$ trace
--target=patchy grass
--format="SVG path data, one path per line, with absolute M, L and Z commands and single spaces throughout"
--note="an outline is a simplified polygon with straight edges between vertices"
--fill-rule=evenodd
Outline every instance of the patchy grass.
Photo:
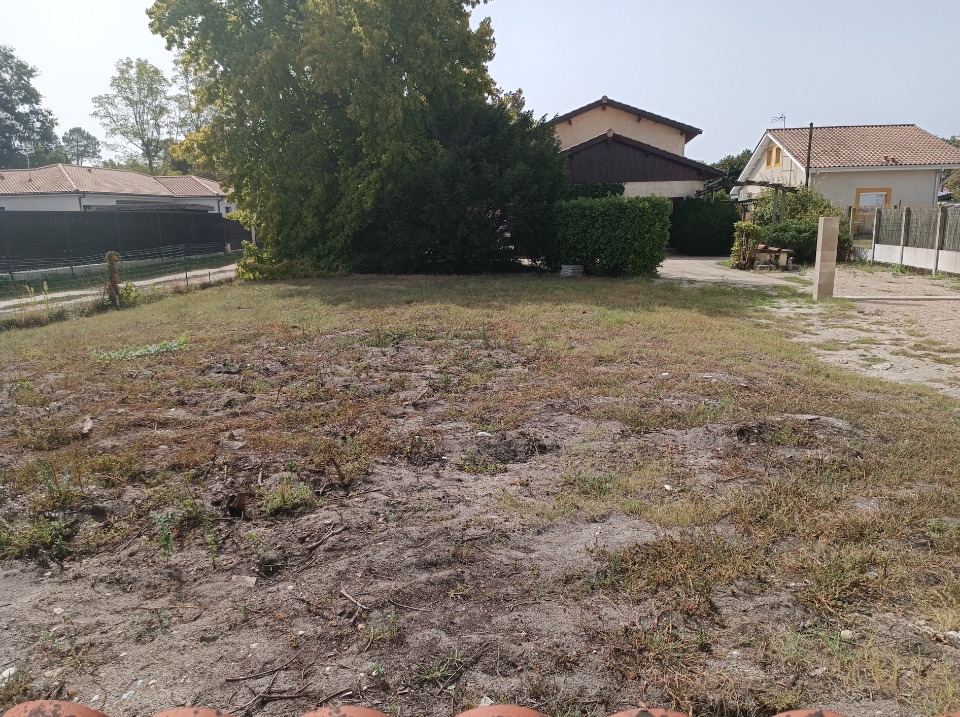
M 960 404 L 928 390 L 904 388 L 828 367 L 769 323 L 768 309 L 794 291 L 543 277 L 353 278 L 312 282 L 235 284 L 138 307 L 0 334 L 0 557 L 49 565 L 97 554 L 117 569 L 109 574 L 142 604 L 176 594 L 176 605 L 209 605 L 209 594 L 190 594 L 191 583 L 237 589 L 232 577 L 254 575 L 310 590 L 247 593 L 193 623 L 158 608 L 130 641 L 101 652 L 118 654 L 174 631 L 202 645 L 210 630 L 257 629 L 242 642 L 265 645 L 278 634 L 289 651 L 317 633 L 356 672 L 377 677 L 363 690 L 424 715 L 481 700 L 471 684 L 556 714 L 588 714 L 615 704 L 672 705 L 709 714 L 766 716 L 791 707 L 896 700 L 906 712 L 929 714 L 957 707 L 960 653 L 944 635 L 960 627 Z M 867 320 L 841 301 L 824 307 L 828 315 L 858 328 Z M 919 340 L 903 350 L 953 360 L 944 346 Z M 108 663 L 76 671 L 91 682 L 111 670 Z M 230 696 L 219 681 L 204 692 L 219 705 Z

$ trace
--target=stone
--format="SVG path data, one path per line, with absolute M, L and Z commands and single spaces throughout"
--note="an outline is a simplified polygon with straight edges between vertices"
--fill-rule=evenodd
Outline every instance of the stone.
M 250 576 L 245 576 L 235 575 L 231 577 L 232 582 L 241 584 L 247 587 L 253 587 L 256 585 L 258 578 Z
M 852 641 L 855 637 L 855 633 L 851 630 L 842 630 L 840 633 L 840 637 L 842 641 L 848 642 Z

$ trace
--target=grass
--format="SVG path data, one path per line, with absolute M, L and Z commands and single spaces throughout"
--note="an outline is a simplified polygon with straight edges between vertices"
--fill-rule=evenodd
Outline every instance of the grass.
M 450 505 L 508 525 L 562 531 L 598 521 L 645 526 L 648 539 L 593 547 L 591 568 L 557 578 L 549 587 L 579 609 L 602 595 L 630 618 L 590 628 L 607 673 L 635 684 L 655 684 L 669 704 L 714 713 L 768 715 L 780 709 L 881 694 L 925 715 L 957 705 L 960 658 L 953 653 L 919 654 L 890 630 L 921 621 L 937 633 L 960 628 L 960 473 L 960 404 L 928 389 L 906 388 L 829 367 L 765 322 L 774 303 L 804 304 L 795 290 L 526 277 L 354 277 L 313 282 L 234 284 L 114 312 L 0 333 L 1 453 L 11 457 L 0 470 L 0 555 L 58 561 L 123 547 L 147 527 L 153 560 L 174 560 L 192 545 L 256 553 L 270 524 L 291 521 L 323 505 L 341 510 L 375 471 L 381 491 L 408 474 L 444 485 L 444 502 L 414 490 L 394 498 L 381 525 L 392 526 L 397 512 L 432 529 L 450 520 Z M 516 464 L 485 457 L 474 443 L 477 432 L 555 430 L 558 449 Z M 242 476 L 251 486 L 245 511 L 255 525 L 214 521 L 207 507 L 212 493 Z M 439 689 L 461 672 L 468 658 L 458 652 L 411 662 L 415 684 Z M 403 618 L 380 615 L 363 629 L 373 649 L 392 649 L 404 641 Z M 546 680 L 528 685 L 530 703 L 574 710 L 577 699 Z M 748 685 L 731 679 L 720 661 L 733 645 L 764 675 Z M 745 605 L 772 595 L 789 606 L 789 618 L 724 609 L 730 594 Z M 92 529 L 83 512 L 107 502 L 131 507 Z M 487 607 L 470 584 L 443 588 L 479 615 Z M 452 562 L 486 561 L 494 546 L 465 543 Z M 908 350 L 953 360 L 943 346 L 918 339 Z M 855 326 L 865 321 L 844 304 L 829 309 Z M 84 438 L 74 426 L 93 418 L 93 435 Z M 784 414 L 826 416 L 837 422 L 785 418 Z M 837 641 L 847 628 L 860 636 L 853 642 Z M 855 345 L 874 345 L 868 334 Z

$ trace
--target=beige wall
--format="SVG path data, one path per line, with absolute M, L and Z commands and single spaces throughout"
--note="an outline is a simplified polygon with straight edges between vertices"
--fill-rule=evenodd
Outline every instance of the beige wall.
M 555 124 L 556 133 L 564 150 L 605 133 L 611 129 L 618 134 L 684 157 L 686 141 L 684 133 L 679 130 L 647 119 L 638 122 L 635 115 L 608 106 L 605 110 L 597 108 L 572 118 L 572 124 L 565 121 Z
M 624 184 L 624 197 L 660 196 L 670 198 L 691 197 L 704 188 L 704 181 L 692 181 L 635 182 L 628 182 Z
M 7 211 L 81 211 L 81 202 L 85 206 L 116 206 L 118 201 L 144 203 L 161 203 L 182 202 L 186 204 L 206 205 L 212 213 L 218 211 L 218 201 L 213 198 L 181 199 L 176 198 L 146 197 L 115 195 L 94 195 L 64 194 L 62 195 L 0 196 L 0 206 Z M 223 212 L 224 206 L 220 201 L 219 210 Z
M 934 205 L 939 173 L 937 169 L 919 170 L 888 169 L 884 170 L 820 173 L 815 170 L 811 177 L 811 185 L 817 188 L 837 205 L 842 207 L 853 206 L 855 202 L 857 189 L 869 189 L 888 188 L 892 189 L 892 204 L 913 207 Z

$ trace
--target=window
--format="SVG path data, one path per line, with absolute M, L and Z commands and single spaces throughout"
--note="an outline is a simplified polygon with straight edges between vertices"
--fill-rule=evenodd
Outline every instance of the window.
M 766 163 L 765 167 L 768 169 L 773 166 L 773 147 L 766 149 Z
M 778 146 L 775 150 L 775 166 L 782 166 L 782 161 L 781 150 Z

